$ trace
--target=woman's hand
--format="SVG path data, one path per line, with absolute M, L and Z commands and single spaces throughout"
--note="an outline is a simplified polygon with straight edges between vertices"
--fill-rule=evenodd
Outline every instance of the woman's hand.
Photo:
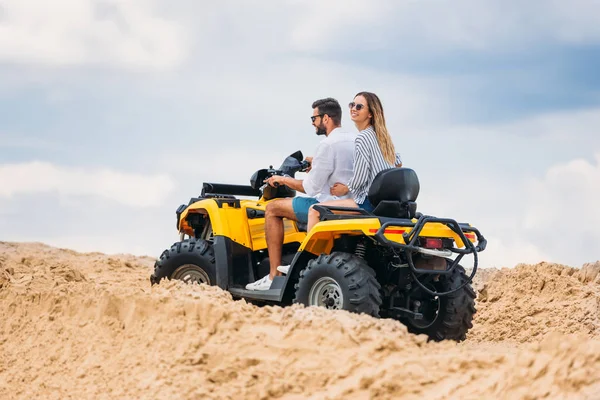
M 343 184 L 338 182 L 333 185 L 330 190 L 330 193 L 335 196 L 339 196 L 338 197 L 346 195 L 349 191 L 348 187 L 347 186 Z

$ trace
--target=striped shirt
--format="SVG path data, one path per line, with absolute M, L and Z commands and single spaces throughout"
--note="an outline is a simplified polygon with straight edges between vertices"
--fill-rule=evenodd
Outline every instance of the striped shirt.
M 354 172 L 348 186 L 354 200 L 358 204 L 362 204 L 367 197 L 369 189 L 376 175 L 383 170 L 392 168 L 401 163 L 400 153 L 396 153 L 395 165 L 389 164 L 385 159 L 382 153 L 377 140 L 376 134 L 372 126 L 370 126 L 359 132 L 355 140 L 354 157 Z

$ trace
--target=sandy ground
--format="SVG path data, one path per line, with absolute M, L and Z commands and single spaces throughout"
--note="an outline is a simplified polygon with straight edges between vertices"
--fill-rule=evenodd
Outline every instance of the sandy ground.
M 474 286 L 478 289 L 476 320 L 466 342 L 427 343 L 426 338 L 409 334 L 401 323 L 343 312 L 301 307 L 257 307 L 242 301 L 233 301 L 228 293 L 212 287 L 187 286 L 175 281 L 151 287 L 148 279 L 154 260 L 126 255 L 115 256 L 58 249 L 36 243 L 22 244 L 0 242 L 0 399 L 265 399 L 273 398 L 288 399 L 501 399 L 600 399 L 600 262 L 577 269 L 554 264 L 520 265 L 512 269 L 497 270 L 481 269 Z

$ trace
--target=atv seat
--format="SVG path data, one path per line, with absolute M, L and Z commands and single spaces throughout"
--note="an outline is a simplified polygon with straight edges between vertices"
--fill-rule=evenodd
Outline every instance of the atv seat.
M 416 201 L 420 189 L 420 185 L 415 171 L 409 168 L 391 168 L 378 173 L 369 189 L 368 196 L 370 202 L 375 207 L 373 211 L 369 212 L 363 209 L 357 208 L 341 207 L 314 205 L 313 208 L 319 212 L 321 221 L 330 220 L 370 218 L 377 217 L 381 220 L 389 218 L 396 219 L 411 219 L 417 216 L 416 210 L 417 206 Z M 332 211 L 352 212 L 352 214 L 336 214 Z
M 404 223 L 410 223 L 410 219 L 417 217 L 417 203 L 415 203 L 420 190 L 419 179 L 415 171 L 409 168 L 391 168 L 382 171 L 376 175 L 369 189 L 368 197 L 370 202 L 375 208 L 372 212 L 356 207 L 346 207 L 324 206 L 316 203 L 313 207 L 320 215 L 319 221 L 327 221 L 343 219 L 372 218 L 379 217 L 380 221 L 392 219 L 405 219 Z M 337 214 L 333 211 L 341 211 L 345 214 Z
M 374 179 L 368 193 L 368 199 L 375 208 L 372 213 L 377 216 L 393 218 L 406 218 L 410 219 L 415 217 L 417 204 L 415 202 L 419 193 L 420 187 L 419 181 L 415 171 L 409 168 L 391 168 L 379 172 Z

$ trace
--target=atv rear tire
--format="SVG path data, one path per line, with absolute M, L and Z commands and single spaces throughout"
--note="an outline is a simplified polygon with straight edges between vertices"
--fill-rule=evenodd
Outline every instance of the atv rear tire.
M 473 327 L 472 322 L 473 316 L 476 312 L 475 301 L 476 294 L 470 284 L 468 284 L 456 292 L 438 298 L 439 304 L 437 317 L 430 326 L 424 327 L 418 327 L 418 321 L 409 319 L 403 322 L 407 325 L 409 331 L 418 334 L 427 334 L 432 341 L 453 340 L 459 342 L 465 340 L 468 330 Z M 458 265 L 450 275 L 441 275 L 438 282 L 433 283 L 436 292 L 445 292 L 459 287 L 468 279 L 462 266 Z
M 211 243 L 204 240 L 186 240 L 173 244 L 170 249 L 164 251 L 155 263 L 154 272 L 150 278 L 152 284 L 158 284 L 162 278 L 182 280 L 187 283 L 191 283 L 195 282 L 210 285 L 216 285 L 216 276 L 214 252 Z
M 343 309 L 351 312 L 368 314 L 374 317 L 379 317 L 379 311 L 382 300 L 379 292 L 380 286 L 376 279 L 374 270 L 368 266 L 365 260 L 348 253 L 336 252 L 329 255 L 324 254 L 315 259 L 309 261 L 306 268 L 300 272 L 299 281 L 295 286 L 296 290 L 293 302 L 303 304 L 307 306 L 321 306 L 332 309 Z

